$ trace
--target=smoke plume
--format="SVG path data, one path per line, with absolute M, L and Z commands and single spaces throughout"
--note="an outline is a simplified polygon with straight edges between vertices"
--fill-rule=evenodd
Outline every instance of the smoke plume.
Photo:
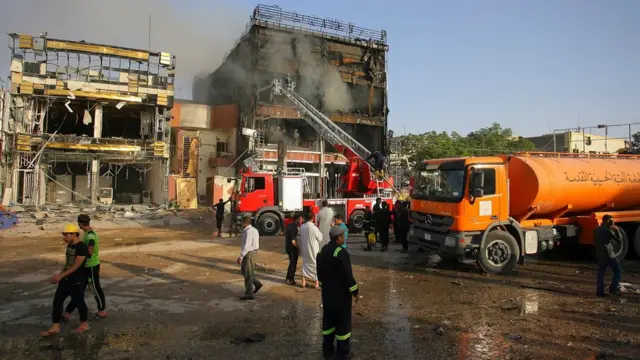
M 61 0 L 49 1 L 27 0 L 5 0 L 0 15 L 0 30 L 4 33 L 25 33 L 35 35 L 46 31 L 51 38 L 92 42 L 142 49 L 149 48 L 149 17 L 151 13 L 151 51 L 171 52 L 177 57 L 176 82 L 175 86 L 177 98 L 191 98 L 193 77 L 213 72 L 222 62 L 225 53 L 231 49 L 244 30 L 251 13 L 251 8 L 233 4 L 231 1 L 211 0 L 207 2 L 183 0 L 180 4 L 166 0 Z M 3 46 L 0 50 L 0 74 L 7 75 L 9 66 L 9 50 Z
M 324 110 L 349 112 L 353 106 L 353 100 L 348 87 L 342 80 L 338 69 L 321 56 L 323 50 L 320 45 L 320 39 L 307 37 L 299 34 L 280 33 L 270 39 L 267 61 L 273 72 L 278 72 L 283 74 L 290 73 L 296 68 L 293 63 L 298 63 L 298 91 L 301 96 L 314 105 L 320 105 Z M 314 45 L 314 41 L 319 42 Z

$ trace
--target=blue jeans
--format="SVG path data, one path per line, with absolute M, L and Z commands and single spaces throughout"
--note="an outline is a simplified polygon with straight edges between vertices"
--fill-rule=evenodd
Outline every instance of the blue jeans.
M 621 278 L 621 268 L 619 263 L 617 259 L 610 259 L 608 260 L 598 262 L 597 281 L 597 295 L 600 296 L 604 295 L 604 278 L 606 271 L 607 267 L 611 267 L 613 274 L 612 281 L 609 287 L 609 292 L 616 295 L 619 291 L 619 285 Z

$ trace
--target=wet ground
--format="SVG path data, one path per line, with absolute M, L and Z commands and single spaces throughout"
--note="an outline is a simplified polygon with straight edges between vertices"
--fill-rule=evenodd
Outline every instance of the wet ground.
M 266 284 L 252 303 L 237 300 L 243 293 L 243 280 L 235 261 L 239 253 L 240 240 L 236 238 L 210 239 L 210 233 L 193 229 L 161 229 L 135 228 L 101 231 L 101 275 L 110 313 L 107 319 L 91 322 L 91 330 L 78 336 L 69 332 L 78 322 L 77 316 L 53 339 L 40 339 L 37 334 L 49 326 L 52 299 L 55 288 L 46 279 L 61 268 L 65 244 L 54 234 L 0 239 L 0 359 L 320 359 L 321 304 L 319 291 L 283 285 L 287 262 L 281 237 L 261 238 L 259 277 Z M 623 298 L 595 299 L 594 294 L 594 265 L 573 260 L 533 260 L 511 277 L 482 275 L 476 268 L 441 264 L 433 267 L 424 253 L 401 254 L 394 243 L 389 253 L 361 251 L 365 239 L 354 236 L 349 239 L 349 249 L 362 297 L 353 310 L 353 353 L 359 359 L 640 359 L 640 294 L 629 294 Z M 627 261 L 624 282 L 640 285 L 640 265 Z M 265 340 L 254 343 L 244 343 L 241 339 L 253 333 L 265 334 Z M 95 310 L 95 302 L 88 292 L 86 298 L 91 311 Z

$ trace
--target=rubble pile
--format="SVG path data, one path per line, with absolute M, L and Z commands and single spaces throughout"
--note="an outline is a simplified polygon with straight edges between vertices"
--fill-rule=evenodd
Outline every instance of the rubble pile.
M 174 226 L 189 225 L 191 222 L 183 217 L 181 213 L 174 209 L 170 209 L 165 206 L 153 207 L 146 205 L 121 205 L 86 207 L 74 205 L 46 205 L 42 207 L 15 205 L 6 208 L 16 214 L 19 221 L 16 227 L 2 230 L 2 235 L 26 235 L 33 232 L 55 230 L 65 223 L 75 223 L 78 215 L 82 213 L 87 214 L 91 217 L 93 226 L 99 228 L 151 227 Z

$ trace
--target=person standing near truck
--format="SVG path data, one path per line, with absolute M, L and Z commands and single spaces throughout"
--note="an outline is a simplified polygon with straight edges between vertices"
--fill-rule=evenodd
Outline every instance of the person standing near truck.
M 300 229 L 299 229 L 303 222 L 303 215 L 297 215 L 294 222 L 290 223 L 287 227 L 285 233 L 285 249 L 288 255 L 289 259 L 289 263 L 286 278 L 286 283 L 290 285 L 296 285 L 295 276 L 299 255 L 299 245 L 298 241 L 300 232 Z
M 363 230 L 365 238 L 367 242 L 366 246 L 363 250 L 367 251 L 371 251 L 375 243 L 375 241 L 370 241 L 370 236 L 373 236 L 374 240 L 376 236 L 375 225 L 375 221 L 374 216 L 369 206 L 366 206 L 363 218 Z
M 604 290 L 604 278 L 607 267 L 611 267 L 613 274 L 612 281 L 609 287 L 609 293 L 615 295 L 620 295 L 619 286 L 621 278 L 621 269 L 620 264 L 615 254 L 613 243 L 621 243 L 620 231 L 615 224 L 612 215 L 605 215 L 602 219 L 602 224 L 594 230 L 595 234 L 596 254 L 598 263 L 597 280 L 597 297 L 606 297 Z
M 343 218 L 341 214 L 336 214 L 334 218 L 335 227 L 336 226 L 340 226 L 344 231 L 344 240 L 342 245 L 340 246 L 344 249 L 348 249 L 347 248 L 348 228 L 346 224 L 344 223 Z
M 333 226 L 330 231 L 330 243 L 325 245 L 317 256 L 317 262 L 318 278 L 321 283 L 323 316 L 322 323 L 323 347 L 323 354 L 326 359 L 335 355 L 335 359 L 350 359 L 352 356 L 350 352 L 350 344 L 352 321 L 352 299 L 358 300 L 358 286 L 353 276 L 352 268 L 348 251 L 342 248 L 344 241 L 344 229 L 339 226 Z M 338 344 L 334 348 L 334 343 Z
M 217 237 L 222 237 L 221 232 L 223 223 L 225 208 L 226 203 L 228 203 L 231 199 L 226 200 L 228 201 L 223 201 L 223 199 L 219 199 L 219 201 L 214 207 L 214 211 L 216 220 L 216 224 L 218 232 Z
M 381 252 L 385 252 L 388 251 L 390 219 L 391 215 L 388 208 L 388 204 L 386 202 L 382 202 L 380 209 L 375 213 L 376 225 L 376 230 L 379 235 L 380 241 L 382 245 Z

